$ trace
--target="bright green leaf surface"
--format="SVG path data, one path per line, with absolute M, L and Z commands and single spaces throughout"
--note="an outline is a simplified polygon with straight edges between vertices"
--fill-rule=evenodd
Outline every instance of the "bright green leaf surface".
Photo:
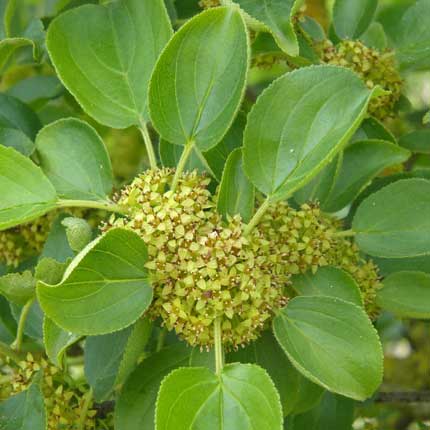
M 357 210 L 353 222 L 353 229 L 356 233 L 356 241 L 362 251 L 374 256 L 392 258 L 411 257 L 430 254 L 430 204 L 430 181 L 416 178 L 400 180 L 385 187 L 371 195 L 363 201 Z
M 376 390 L 382 381 L 383 358 L 381 345 L 376 331 L 363 309 L 349 302 L 330 297 L 319 296 L 296 297 L 289 303 L 274 320 L 273 324 L 276 337 L 284 350 L 297 369 L 313 381 L 329 390 L 357 400 L 363 400 L 371 396 Z
M 224 367 L 220 376 L 205 368 L 184 368 L 173 371 L 162 383 L 157 401 L 156 418 L 156 430 L 213 430 L 222 428 L 240 430 L 247 430 L 254 428 L 261 430 L 282 430 L 282 413 L 278 394 L 271 380 L 265 371 L 256 365 L 242 364 L 231 364 Z
M 243 96 L 248 67 L 249 55 L 248 38 L 242 16 L 236 8 L 224 7 L 208 10 L 196 16 L 185 24 L 173 37 L 160 57 L 151 79 L 149 95 L 149 103 L 152 122 L 159 133 L 165 140 L 174 144 L 185 145 L 190 142 L 194 142 L 200 150 L 205 151 L 216 145 L 223 137 L 232 123 Z
M 40 303 L 47 316 L 63 329 L 77 334 L 88 335 L 96 335 L 105 334 L 120 330 L 130 325 L 140 317 L 152 301 L 152 291 L 147 271 L 144 267 L 147 257 L 146 245 L 138 235 L 130 231 L 122 229 L 113 229 L 94 241 L 80 253 L 68 268 L 61 283 L 55 286 L 51 286 L 39 281 L 37 292 Z
M 86 5 L 64 13 L 54 20 L 49 27 L 47 35 L 47 46 L 52 60 L 59 76 L 67 88 L 76 98 L 86 112 L 105 125 L 117 128 L 124 128 L 148 119 L 147 108 L 147 95 L 149 78 L 157 58 L 172 34 L 171 26 L 162 0 L 121 0 L 103 5 Z

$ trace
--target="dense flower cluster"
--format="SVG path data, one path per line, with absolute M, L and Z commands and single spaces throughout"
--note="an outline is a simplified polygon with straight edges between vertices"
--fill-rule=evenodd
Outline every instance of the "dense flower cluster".
M 219 0 L 200 0 L 199 3 L 198 3 L 201 8 L 206 9 L 207 9 L 220 6 L 221 5 L 221 1 Z
M 213 342 L 213 324 L 218 317 L 221 321 L 223 343 L 228 348 L 235 348 L 256 339 L 268 321 L 279 308 L 285 305 L 287 300 L 285 288 L 289 283 L 292 275 L 330 264 L 338 265 L 355 274 L 367 271 L 356 250 L 347 239 L 338 239 L 333 235 L 337 227 L 335 222 L 322 215 L 318 207 L 304 206 L 299 210 L 292 209 L 285 202 L 271 206 L 263 219 L 248 237 L 243 236 L 243 224 L 239 215 L 224 222 L 215 209 L 215 200 L 208 190 L 209 179 L 194 172 L 183 174 L 174 193 L 170 188 L 174 172 L 170 169 L 148 171 L 137 178 L 130 185 L 124 188 L 118 198 L 118 204 L 128 209 L 128 217 L 113 216 L 101 228 L 105 231 L 114 226 L 128 228 L 138 233 L 148 246 L 149 261 L 145 266 L 154 273 L 154 301 L 149 313 L 155 318 L 160 316 L 168 329 L 173 329 L 191 345 L 210 346 Z M 377 282 L 377 272 L 369 272 L 371 280 L 361 275 L 369 284 L 363 290 L 366 297 Z M 348 257 L 339 254 L 339 247 L 345 247 Z
M 332 64 L 342 66 L 350 69 L 357 73 L 370 89 L 378 85 L 390 93 L 371 100 L 369 107 L 369 112 L 378 119 L 383 120 L 393 115 L 395 105 L 400 98 L 402 85 L 402 80 L 396 66 L 393 52 L 389 51 L 381 53 L 374 49 L 367 47 L 359 41 L 345 40 L 335 46 L 330 42 L 326 41 L 321 49 L 321 58 L 324 63 Z

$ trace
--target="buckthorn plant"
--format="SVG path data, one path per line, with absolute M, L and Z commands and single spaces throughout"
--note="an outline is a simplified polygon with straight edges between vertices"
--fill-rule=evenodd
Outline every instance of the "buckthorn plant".
M 430 319 L 430 95 L 430 0 L 393 1 L 383 0 L 142 0 L 82 1 L 8 0 L 0 9 L 0 389 L 0 430 L 342 430 L 380 428 L 427 429 L 429 417 L 413 409 L 405 412 L 400 402 L 412 392 L 414 401 L 423 401 L 429 383 L 425 320 Z

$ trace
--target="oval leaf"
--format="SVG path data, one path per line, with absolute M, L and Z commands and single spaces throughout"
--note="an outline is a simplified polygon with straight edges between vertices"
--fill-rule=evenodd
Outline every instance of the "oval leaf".
M 315 274 L 308 272 L 301 275 L 297 275 L 292 278 L 292 287 L 299 295 L 308 296 L 327 296 L 341 299 L 350 302 L 359 306 L 363 306 L 363 301 L 360 290 L 356 282 L 352 276 L 346 272 L 338 268 L 329 266 L 320 268 Z
M 273 199 L 284 199 L 310 180 L 339 152 L 356 130 L 364 116 L 372 94 L 355 74 L 347 69 L 331 66 L 314 66 L 300 69 L 285 75 L 277 80 L 260 96 L 249 115 L 244 138 L 244 164 L 247 175 L 259 190 Z
M 121 0 L 103 5 L 85 5 L 62 14 L 50 24 L 47 34 L 47 47 L 59 77 L 67 88 L 76 98 L 86 112 L 102 124 L 117 128 L 123 128 L 148 120 L 147 107 L 148 82 L 155 63 L 161 51 L 171 36 L 172 30 L 163 0 Z
M 296 297 L 284 308 L 274 320 L 273 325 L 276 337 L 283 349 L 297 369 L 314 382 L 333 392 L 358 400 L 364 400 L 373 394 L 382 381 L 383 358 L 381 345 L 376 331 L 363 309 L 351 303 L 331 297 L 308 297 Z
M 164 139 L 174 144 L 185 145 L 193 141 L 200 150 L 205 151 L 216 145 L 222 138 L 232 123 L 241 102 L 245 86 L 249 60 L 248 38 L 245 25 L 237 8 L 223 7 L 208 10 L 191 19 L 175 34 L 160 57 L 151 79 L 149 95 L 149 103 L 151 118 L 155 128 Z
M 144 265 L 147 260 L 147 252 L 145 244 L 139 236 L 133 232 L 118 228 L 111 230 L 88 245 L 75 259 L 68 268 L 61 283 L 51 286 L 39 281 L 37 288 L 37 294 L 42 308 L 49 318 L 62 328 L 73 333 L 84 335 L 96 335 L 105 334 L 120 330 L 130 325 L 137 320 L 150 305 L 152 298 L 152 291 L 148 275 Z
M 64 119 L 50 124 L 42 129 L 39 133 L 36 140 L 36 147 L 42 169 L 55 187 L 59 196 L 66 199 L 103 200 L 112 190 L 112 169 L 108 154 L 103 142 L 95 130 L 85 122 L 75 119 Z
M 358 208 L 354 217 L 352 227 L 356 233 L 356 242 L 361 249 L 368 254 L 379 257 L 394 258 L 410 257 L 430 254 L 430 181 L 423 179 L 414 178 L 397 181 L 385 187 L 366 198 Z
M 12 147 L 25 156 L 29 156 L 33 153 L 34 149 L 34 144 L 21 130 L 10 128 L 0 128 L 0 144 L 8 147 Z
M 207 428 L 209 415 L 211 428 L 240 429 L 258 428 L 260 430 L 282 430 L 282 413 L 278 394 L 271 380 L 265 371 L 256 365 L 242 364 L 226 365 L 219 377 L 208 369 L 200 368 L 184 368 L 173 371 L 162 383 L 157 401 L 156 418 L 156 430 L 188 430 L 192 428 Z
M 403 271 L 392 274 L 383 280 L 383 288 L 377 292 L 377 300 L 380 307 L 387 310 L 401 317 L 409 318 L 430 319 L 430 275 L 422 272 L 407 271 Z
M 0 145 L 0 192 L 1 196 L 0 203 L 0 231 L 36 218 L 53 209 L 55 205 L 57 198 L 56 192 L 53 186 L 41 170 L 29 159 L 12 148 L 7 148 Z
M 218 212 L 225 217 L 240 214 L 244 222 L 249 222 L 254 212 L 254 203 L 255 197 L 254 188 L 252 184 L 246 176 L 243 170 L 242 149 L 235 149 L 229 156 L 226 163 L 223 174 L 218 195 L 217 206 Z
M 426 128 L 427 129 L 415 130 L 410 133 L 403 135 L 399 140 L 399 145 L 415 153 L 430 154 L 430 129 Z

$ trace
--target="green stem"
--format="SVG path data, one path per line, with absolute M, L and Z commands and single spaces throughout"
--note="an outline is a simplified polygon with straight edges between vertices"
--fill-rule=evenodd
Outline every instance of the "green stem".
M 19 353 L 13 349 L 9 346 L 2 342 L 0 342 L 0 354 L 10 358 L 11 359 L 17 363 L 19 363 L 23 358 L 20 353 Z
M 85 424 L 90 406 L 93 398 L 93 393 L 91 388 L 85 395 L 83 405 L 81 411 L 79 420 L 77 428 L 77 430 L 84 430 L 86 426 L 85 425 Z
M 342 231 L 338 232 L 336 232 L 332 235 L 335 237 L 352 237 L 356 235 L 356 232 L 351 229 L 349 230 Z
M 188 142 L 185 146 L 180 159 L 176 168 L 176 170 L 171 189 L 173 191 L 175 191 L 178 184 L 180 178 L 184 170 L 189 157 L 191 154 L 194 147 L 194 142 L 192 141 Z
M 154 150 L 153 146 L 148 130 L 146 123 L 142 120 L 139 128 L 141 132 L 145 145 L 150 165 L 151 169 L 153 170 L 157 169 L 157 161 Z
M 159 335 L 158 340 L 157 338 L 156 352 L 158 352 L 162 349 L 164 345 L 165 339 L 167 332 L 166 328 L 162 328 Z
M 104 210 L 111 212 L 126 213 L 126 210 L 122 207 L 113 203 L 114 202 L 104 201 L 78 200 L 61 200 L 61 199 L 57 201 L 56 206 L 59 208 L 70 208 L 74 207 L 89 208 Z
M 244 236 L 248 236 L 260 221 L 263 216 L 267 210 L 271 202 L 270 197 L 267 197 L 266 199 L 259 208 L 245 228 L 244 231 Z
M 18 324 L 16 340 L 13 344 L 13 348 L 17 351 L 21 350 L 24 333 L 25 326 L 31 307 L 33 304 L 35 299 L 33 298 L 29 300 L 28 300 L 26 304 L 23 306 L 19 320 Z
M 214 335 L 215 353 L 216 375 L 220 375 L 223 369 L 224 365 L 223 349 L 222 342 L 221 320 L 222 319 L 218 318 L 214 321 Z

